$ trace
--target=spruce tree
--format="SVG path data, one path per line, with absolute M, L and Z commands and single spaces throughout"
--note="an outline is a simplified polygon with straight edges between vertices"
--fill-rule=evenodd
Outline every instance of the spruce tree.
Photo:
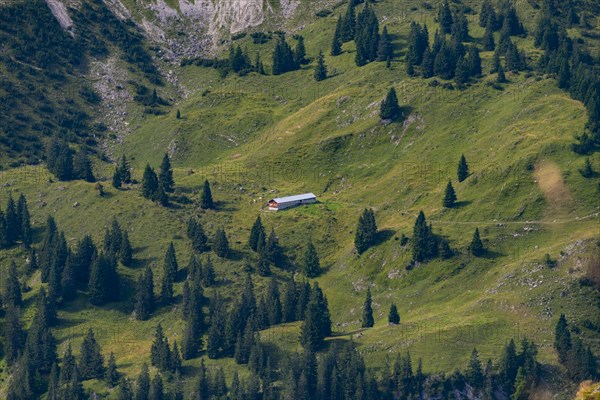
M 156 328 L 153 342 L 151 346 L 151 365 L 155 366 L 161 371 L 165 371 L 170 369 L 172 359 L 171 350 L 169 345 L 168 340 L 164 335 L 164 331 L 161 324 L 159 323 Z
M 565 315 L 561 314 L 559 319 L 555 328 L 554 343 L 554 348 L 558 355 L 559 362 L 562 364 L 566 364 L 569 359 L 570 353 L 572 346 L 571 336 L 567 321 Z
M 147 320 L 153 311 L 155 306 L 154 293 L 154 283 L 152 270 L 147 266 L 144 273 L 138 278 L 135 297 L 136 302 L 135 305 L 135 315 L 137 320 Z
M 202 192 L 200 205 L 202 209 L 214 209 L 215 207 L 213 200 L 209 182 L 205 180 L 203 188 L 203 192 Z
M 469 175 L 469 167 L 467 163 L 466 159 L 464 155 L 461 155 L 461 157 L 458 164 L 457 174 L 457 178 L 459 182 L 463 182 Z
M 438 13 L 438 20 L 443 34 L 450 34 L 453 22 L 453 19 L 451 10 L 447 0 L 444 0 L 444 3 L 440 5 Z
M 3 353 L 7 365 L 11 366 L 16 363 L 20 355 L 23 353 L 25 341 L 25 334 L 20 319 L 20 310 L 16 307 L 5 304 L 6 312 L 3 333 L 4 344 Z
M 377 228 L 375 221 L 374 215 L 372 209 L 365 209 L 361 215 L 359 219 L 355 237 L 355 247 L 360 255 L 376 242 Z
M 118 384 L 120 378 L 120 374 L 117 370 L 116 358 L 113 352 L 111 352 L 109 358 L 105 376 L 106 381 L 110 389 L 114 387 Z
M 0 249 L 4 249 L 9 247 L 11 243 L 9 242 L 8 237 L 8 231 L 7 227 L 4 213 L 0 209 Z
M 488 24 L 485 29 L 484 35 L 482 41 L 483 49 L 486 51 L 491 51 L 495 50 L 495 46 L 494 31 L 492 24 Z
M 214 285 L 216 280 L 215 275 L 215 273 L 213 265 L 211 261 L 210 255 L 208 255 L 206 262 L 203 268 L 202 269 L 202 273 L 201 277 L 202 283 L 205 287 L 209 287 Z
M 438 255 L 438 241 L 436 237 L 433 233 L 430 226 L 427 225 L 424 213 L 421 210 L 415 222 L 413 230 L 412 244 L 413 250 L 413 261 L 418 262 L 423 262 L 435 257 Z
M 133 251 L 128 235 L 127 231 L 123 231 L 119 253 L 119 261 L 125 266 L 130 266 L 132 262 L 132 255 Z
M 335 56 L 340 55 L 342 51 L 342 47 L 341 36 L 343 20 L 341 14 L 338 18 L 335 31 L 332 40 L 331 50 L 330 55 Z
M 355 39 L 356 18 L 354 5 L 351 0 L 348 3 L 346 12 L 343 18 L 342 28 L 341 31 L 340 38 L 343 43 L 351 41 Z
M 116 167 L 112 179 L 112 186 L 117 189 L 121 188 L 122 184 L 121 176 L 119 172 L 118 167 Z
M 157 195 L 159 184 L 158 178 L 156 174 L 149 164 L 147 164 L 143 174 L 142 185 L 142 195 L 146 198 L 153 201 L 157 199 Z
M 388 321 L 390 324 L 394 324 L 396 325 L 400 323 L 400 316 L 398 312 L 398 310 L 395 304 L 393 303 L 392 302 L 388 315 Z
M 4 282 L 2 294 L 3 294 L 3 299 L 2 297 L 4 307 L 18 307 L 22 305 L 22 299 L 21 286 L 18 278 L 16 266 L 14 260 L 11 260 L 8 270 L 8 275 L 5 277 Z
M 87 334 L 82 343 L 80 351 L 78 370 L 82 380 L 91 379 L 101 379 L 104 375 L 105 370 L 103 357 L 100 351 L 100 347 L 95 338 L 93 330 L 89 327 Z
M 272 277 L 267 291 L 266 300 L 266 304 L 268 312 L 269 323 L 270 327 L 281 323 L 282 319 L 282 307 L 280 299 L 280 295 L 276 279 Z
M 119 400 L 133 400 L 134 398 L 134 391 L 131 385 L 131 383 L 127 378 L 123 378 L 120 382 L 117 388 L 116 393 L 116 399 Z
M 17 218 L 19 226 L 19 235 L 22 242 L 25 248 L 29 248 L 32 242 L 32 230 L 30 218 L 30 214 L 28 208 L 27 201 L 24 195 L 21 193 L 18 200 L 17 207 Z
M 475 257 L 479 257 L 483 255 L 485 251 L 483 244 L 480 237 L 479 229 L 477 228 L 476 228 L 470 245 L 469 247 L 471 254 L 475 256 Z
M 154 377 L 151 382 L 149 392 L 148 400 L 163 400 L 164 396 L 164 388 L 163 384 L 162 379 L 159 373 L 156 373 Z
M 92 163 L 91 162 L 87 155 L 87 150 L 85 146 L 81 146 L 74 158 L 73 163 L 73 174 L 75 179 L 80 179 L 84 180 L 88 182 L 95 182 L 95 177 L 93 173 Z
M 448 183 L 446 187 L 444 196 L 443 201 L 443 206 L 447 208 L 451 208 L 455 206 L 456 204 L 457 197 L 454 189 L 450 180 L 448 180 Z
M 75 298 L 77 294 L 76 290 L 77 286 L 76 269 L 76 262 L 71 252 L 69 252 L 65 266 L 62 272 L 61 281 L 61 291 L 63 300 L 67 301 L 71 300 Z
M 148 400 L 149 391 L 150 387 L 150 378 L 147 363 L 143 363 L 141 371 L 137 378 L 136 383 L 135 400 Z
M 309 242 L 305 251 L 303 271 L 306 277 L 310 278 L 314 278 L 320 274 L 320 263 L 318 255 L 316 249 L 312 243 L 313 242 Z
M 131 171 L 130 166 L 127 160 L 125 155 L 123 154 L 121 158 L 120 162 L 118 165 L 118 170 L 120 177 L 121 182 L 127 184 L 131 183 Z
M 422 74 L 423 78 L 430 78 L 434 76 L 434 56 L 433 56 L 429 47 L 427 47 L 424 52 L 423 56 L 422 65 Z
M 222 258 L 226 258 L 229 253 L 229 243 L 225 231 L 220 227 L 215 234 L 213 241 L 213 249 L 216 255 Z
M 363 305 L 362 326 L 364 328 L 369 328 L 374 326 L 374 322 L 372 304 L 372 299 L 371 295 L 370 288 L 367 289 L 366 297 L 365 301 Z
M 378 46 L 377 55 L 377 61 L 386 61 L 392 58 L 393 54 L 393 51 L 390 37 L 386 26 L 384 26 L 379 42 Z
M 197 252 L 201 253 L 208 250 L 208 239 L 205 234 L 202 224 L 192 217 L 190 217 L 189 221 L 188 219 L 187 235 L 191 242 L 192 248 Z
M 400 113 L 400 109 L 395 89 L 392 86 L 388 91 L 386 98 L 382 101 L 380 109 L 380 118 L 383 120 L 393 120 L 398 117 Z
M 20 222 L 18 218 L 17 209 L 12 195 L 9 195 L 6 210 L 5 217 L 7 237 L 8 243 L 12 244 L 17 241 L 20 235 Z
M 478 48 L 474 46 L 470 46 L 469 49 L 467 58 L 468 62 L 469 75 L 472 77 L 477 77 L 481 76 L 482 72 L 480 53 Z
M 317 60 L 317 64 L 315 68 L 314 75 L 315 80 L 317 81 L 321 81 L 327 78 L 327 68 L 324 61 L 324 57 L 322 51 L 320 51 Z
M 465 376 L 470 385 L 479 390 L 483 389 L 484 381 L 484 377 L 481 363 L 479 359 L 479 354 L 475 347 L 472 351 L 469 362 L 467 368 L 465 372 Z
M 174 191 L 174 185 L 173 172 L 171 166 L 170 159 L 167 153 L 165 153 L 161 164 L 158 176 L 159 182 L 162 186 L 166 193 L 170 193 Z
M 255 221 L 251 229 L 248 241 L 249 246 L 253 251 L 257 251 L 259 240 L 260 235 L 265 235 L 265 230 L 261 220 L 260 214 Z
M 119 289 L 119 278 L 117 270 L 116 261 L 113 257 L 101 253 L 98 257 L 95 258 L 92 264 L 88 286 L 88 294 L 90 303 L 94 305 L 102 305 L 109 301 L 115 301 L 119 299 L 120 290 Z
M 294 51 L 294 60 L 298 67 L 301 65 L 305 64 L 309 61 L 306 58 L 306 51 L 304 43 L 304 39 L 303 36 L 299 35 L 297 37 L 297 43 L 296 47 Z

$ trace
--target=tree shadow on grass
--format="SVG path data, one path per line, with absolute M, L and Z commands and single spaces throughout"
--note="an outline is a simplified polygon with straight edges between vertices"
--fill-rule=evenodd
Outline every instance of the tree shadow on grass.
M 471 200 L 464 200 L 462 201 L 455 202 L 453 207 L 451 208 L 462 208 L 467 206 L 473 203 L 472 202 Z
M 396 231 L 392 229 L 385 229 L 378 231 L 375 238 L 374 245 L 378 245 L 383 243 L 385 242 L 395 235 Z

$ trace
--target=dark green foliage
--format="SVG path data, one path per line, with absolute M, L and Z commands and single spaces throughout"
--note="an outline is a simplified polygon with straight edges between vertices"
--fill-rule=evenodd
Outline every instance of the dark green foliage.
M 131 174 L 130 167 L 125 155 L 123 154 L 118 165 L 116 167 L 114 172 L 113 177 L 112 183 L 115 188 L 120 188 L 123 183 L 131 183 Z
M 87 288 L 92 263 L 95 257 L 97 250 L 90 235 L 86 235 L 78 242 L 76 251 L 73 257 L 73 262 L 75 263 L 76 277 L 79 287 L 83 288 Z
M 176 119 L 181 119 L 181 114 L 179 109 L 177 109 L 176 114 Z
M 157 373 L 152 380 L 150 386 L 148 400 L 163 400 L 164 396 L 164 389 L 162 379 L 159 373 Z
M 332 40 L 331 50 L 330 53 L 332 56 L 336 56 L 341 54 L 342 50 L 342 46 L 341 35 L 343 23 L 342 16 L 339 16 L 337 22 L 335 31 Z
M 46 152 L 46 161 L 48 169 L 54 175 L 61 181 L 68 181 L 73 179 L 73 153 L 66 141 L 57 136 L 53 136 L 48 144 Z
M 400 109 L 395 89 L 392 86 L 388 91 L 386 98 L 382 102 L 380 108 L 380 118 L 383 120 L 393 120 L 400 116 Z
M 5 217 L 3 212 L 0 209 L 0 249 L 8 248 L 11 244 L 9 240 L 8 239 L 8 234 Z
M 135 400 L 148 400 L 148 398 L 150 387 L 150 378 L 148 370 L 148 367 L 146 363 L 143 363 L 141 371 L 137 378 L 136 383 Z
M 264 66 L 261 60 L 259 52 L 256 52 L 255 60 L 254 69 L 258 74 L 262 75 L 266 75 L 266 70 L 265 72 Z
M 151 365 L 155 366 L 161 371 L 174 371 L 175 369 L 180 367 L 180 365 L 176 366 L 174 364 L 174 360 L 177 364 L 178 355 L 174 357 L 170 347 L 168 339 L 165 336 L 161 323 L 156 328 L 153 342 L 151 346 Z M 172 351 L 176 351 L 175 347 Z
M 64 301 L 68 301 L 74 299 L 77 293 L 76 290 L 77 286 L 76 269 L 75 270 L 76 264 L 73 254 L 70 251 L 62 273 L 60 284 L 61 288 L 62 298 Z
M 468 25 L 468 21 L 462 9 L 458 9 L 453 13 L 452 20 L 453 20 L 451 28 L 451 32 L 453 39 L 462 42 L 467 41 L 469 38 Z
M 147 164 L 143 174 L 142 185 L 142 195 L 146 198 L 153 201 L 157 199 L 157 195 L 159 184 L 158 178 L 154 170 Z
M 354 38 L 356 45 L 356 53 L 355 62 L 357 66 L 361 66 L 377 59 L 377 52 L 379 45 L 379 26 L 377 17 L 373 9 L 369 5 L 369 3 L 365 3 L 364 8 L 358 16 L 356 24 L 356 30 Z
M 118 252 L 119 261 L 125 266 L 130 266 L 132 262 L 133 251 L 128 235 L 127 231 L 123 231 L 120 245 L 119 254 Z
M 189 313 L 185 316 L 186 322 L 182 344 L 182 355 L 185 360 L 190 359 L 195 357 L 202 346 L 202 341 L 201 336 L 204 329 L 204 316 L 202 312 L 203 294 L 203 290 L 200 284 L 200 274 L 196 273 L 191 283 L 189 299 L 188 303 Z M 177 368 L 176 364 L 171 366 L 173 369 Z
M 377 61 L 386 61 L 390 60 L 393 56 L 393 49 L 390 36 L 389 37 L 388 31 L 386 26 L 384 26 L 378 45 L 377 54 Z
M 164 191 L 170 193 L 174 191 L 174 184 L 173 173 L 169 157 L 167 153 L 165 153 L 161 164 L 158 176 L 159 183 L 163 187 Z
M 589 157 L 585 159 L 584 168 L 580 170 L 581 175 L 586 178 L 591 178 L 595 176 L 595 171 L 594 171 L 591 163 Z
M 506 83 L 507 81 L 505 74 L 504 69 L 502 65 L 499 65 L 498 68 L 497 73 L 497 77 L 496 82 L 499 83 Z
M 481 9 L 479 16 L 479 23 L 480 27 L 490 27 L 493 31 L 497 24 L 497 19 L 495 10 L 493 5 L 490 0 L 485 0 L 482 4 Z
M 305 349 L 314 351 L 319 348 L 324 338 L 331 335 L 331 321 L 329 312 L 327 299 L 323 294 L 317 283 L 315 283 L 310 294 L 310 299 L 306 307 L 303 323 L 301 327 L 301 336 L 300 341 Z
M 202 192 L 200 201 L 200 205 L 202 209 L 215 209 L 215 207 L 210 187 L 208 180 L 205 180 L 203 187 L 203 191 Z
M 467 164 L 467 159 L 466 159 L 464 154 L 462 154 L 459 161 L 458 162 L 458 169 L 456 175 L 460 183 L 469 177 L 469 164 Z
M 213 241 L 213 250 L 218 257 L 225 258 L 229 255 L 229 243 L 225 231 L 220 227 L 215 234 Z
M 120 296 L 119 279 L 116 260 L 114 257 L 100 253 L 94 260 L 92 264 L 88 286 L 88 294 L 90 303 L 94 305 L 102 305 L 110 301 L 118 301 Z
M 173 283 L 175 282 L 178 269 L 178 264 L 174 247 L 173 243 L 171 242 L 168 248 L 164 258 L 163 265 L 163 273 L 161 283 L 161 300 L 167 303 L 171 301 L 173 297 Z
M 443 202 L 443 206 L 447 208 L 451 208 L 455 206 L 457 198 L 455 191 L 450 180 L 448 180 L 448 183 L 446 187 Z
M 371 246 L 375 244 L 376 240 L 377 232 L 377 227 L 374 214 L 372 209 L 365 209 L 359 219 L 354 242 L 357 250 L 360 255 L 365 251 Z
M 408 40 L 408 45 L 406 53 L 406 63 L 413 66 L 422 64 L 424 53 L 429 46 L 429 35 L 426 23 L 422 28 L 420 24 L 413 21 L 411 24 Z
M 134 391 L 129 380 L 126 378 L 120 380 L 120 382 L 116 390 L 116 399 L 119 400 L 133 400 L 134 398 Z
M 465 372 L 465 376 L 469 383 L 476 389 L 481 390 L 484 384 L 484 377 L 481 363 L 479 359 L 479 355 L 478 351 L 474 348 L 471 354 L 470 359 Z
M 120 374 L 117 370 L 116 358 L 113 352 L 111 352 L 109 358 L 107 367 L 105 375 L 105 379 L 110 389 L 114 387 L 118 384 L 120 378 Z
M 18 200 L 17 207 L 17 222 L 19 226 L 19 237 L 26 248 L 28 248 L 32 243 L 32 230 L 29 211 L 27 203 L 26 197 L 21 193 Z
M 299 64 L 295 61 L 295 55 L 290 46 L 285 39 L 285 35 L 280 35 L 278 39 L 273 53 L 272 74 L 275 75 L 279 75 L 291 71 L 295 70 L 299 68 Z
M 269 326 L 273 326 L 278 324 L 282 322 L 282 307 L 280 299 L 280 295 L 278 285 L 276 279 L 272 277 L 268 288 L 265 301 L 268 313 Z
M 319 54 L 317 58 L 317 64 L 314 71 L 314 77 L 316 81 L 321 81 L 327 78 L 327 68 L 325 64 L 324 57 L 322 52 L 319 52 Z
M 569 358 L 569 354 L 571 350 L 572 346 L 571 336 L 569 328 L 565 315 L 561 314 L 559 319 L 555 328 L 554 343 L 554 348 L 558 354 L 558 358 L 560 363 L 565 364 Z
M 366 298 L 362 310 L 362 328 L 368 328 L 373 327 L 374 323 L 373 311 L 372 306 L 372 299 L 371 295 L 370 288 L 367 289 Z
M 477 227 L 474 232 L 472 240 L 469 246 L 470 253 L 474 256 L 477 257 L 481 257 L 485 252 L 484 245 L 483 247 L 483 243 L 481 240 L 479 230 Z
M 469 67 L 469 65 L 466 59 L 462 58 L 457 61 L 454 77 L 455 82 L 459 85 L 465 84 L 468 81 L 470 72 Z
M 87 154 L 87 150 L 85 146 L 81 146 L 77 153 L 75 155 L 73 162 L 73 179 L 79 179 L 84 180 L 88 182 L 95 182 L 96 180 L 93 171 L 92 164 Z
M 225 307 L 215 293 L 211 301 L 211 305 L 210 326 L 208 332 L 206 352 L 208 357 L 212 359 L 218 358 L 221 355 L 225 348 L 225 322 L 226 320 Z
M 487 51 L 491 51 L 495 50 L 495 46 L 494 31 L 492 24 L 488 24 L 485 29 L 484 35 L 482 40 L 483 50 Z
M 10 366 L 16 363 L 19 356 L 23 353 L 25 341 L 25 334 L 20 319 L 20 310 L 16 307 L 4 304 L 6 310 L 3 333 L 4 344 L 3 353 L 6 363 Z
M 206 287 L 209 287 L 215 284 L 216 279 L 213 265 L 211 261 L 210 255 L 208 255 L 206 262 L 203 268 L 202 269 L 202 276 L 201 274 L 202 285 Z
M 348 4 L 345 15 L 344 15 L 341 26 L 340 39 L 342 43 L 348 42 L 354 40 L 355 36 L 356 22 L 356 18 L 354 4 L 349 0 Z
M 2 298 L 2 303 L 4 307 L 11 308 L 18 307 L 22 305 L 22 296 L 20 282 L 19 283 L 15 262 L 11 259 L 8 270 L 8 274 L 5 278 L 3 283 Z
M 418 262 L 423 262 L 438 256 L 438 238 L 433 234 L 431 226 L 427 225 L 424 213 L 420 211 L 415 223 L 413 230 L 412 242 L 413 250 L 413 261 Z
M 296 46 L 294 50 L 294 60 L 296 64 L 298 67 L 309 62 L 306 58 L 306 48 L 305 50 L 304 40 L 303 36 L 299 35 L 297 37 L 297 42 Z
M 512 392 L 512 387 L 519 367 L 518 363 L 518 359 L 516 351 L 515 341 L 511 339 L 509 343 L 505 348 L 501 358 L 500 363 L 499 377 L 503 385 L 508 389 L 509 393 Z
M 254 251 L 257 251 L 258 249 L 259 238 L 261 234 L 265 237 L 265 230 L 259 215 L 255 221 L 251 229 L 249 238 L 248 243 L 249 247 Z
M 392 302 L 388 315 L 388 322 L 392 324 L 399 324 L 400 322 L 400 316 L 398 312 L 398 310 L 395 304 L 393 303 Z
M 422 70 L 422 74 L 423 78 L 429 78 L 434 76 L 434 62 L 435 60 L 428 46 L 423 53 Z
M 83 340 L 80 351 L 79 363 L 78 368 L 81 379 L 85 380 L 88 379 L 99 379 L 103 378 L 105 370 L 103 357 L 100 351 L 100 347 L 95 338 L 93 330 L 90 327 L 86 336 Z
M 10 245 L 11 244 L 17 241 L 20 236 L 21 226 L 17 211 L 17 209 L 12 195 L 9 196 L 7 203 L 6 211 L 5 215 L 6 233 L 6 239 Z
M 439 76 L 443 79 L 452 79 L 454 76 L 456 65 L 455 53 L 453 51 L 450 45 L 445 41 L 443 41 L 439 50 L 436 55 L 434 63 L 434 71 L 435 75 Z
M 470 46 L 468 52 L 467 60 L 468 64 L 469 76 L 473 77 L 477 77 L 481 76 L 482 72 L 481 60 L 479 50 L 476 46 Z
M 317 276 L 320 274 L 321 270 L 319 258 L 316 249 L 312 243 L 313 242 L 309 242 L 305 251 L 304 260 L 303 271 L 306 277 L 312 278 Z
M 201 253 L 209 250 L 207 235 L 206 237 L 202 224 L 192 217 L 188 221 L 187 231 L 187 235 L 191 242 L 192 247 L 196 252 Z
M 142 275 L 139 276 L 137 283 L 135 299 L 136 300 L 135 307 L 135 315 L 137 320 L 147 320 L 153 312 L 155 307 L 153 274 L 151 269 L 147 267 Z
M 449 5 L 447 0 L 444 0 L 444 3 L 440 5 L 437 18 L 439 24 L 441 29 L 442 33 L 446 34 L 450 34 L 452 29 L 453 21 L 452 13 Z
M 243 75 L 252 68 L 249 58 L 245 51 L 243 51 L 239 45 L 236 47 L 231 46 L 229 50 L 229 54 L 228 67 L 233 71 L 239 74 L 239 75 Z

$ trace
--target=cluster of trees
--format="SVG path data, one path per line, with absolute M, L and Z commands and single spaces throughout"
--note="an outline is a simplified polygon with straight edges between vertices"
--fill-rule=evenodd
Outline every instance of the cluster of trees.
M 132 181 L 131 172 L 131 168 L 127 159 L 125 155 L 123 154 L 118 164 L 115 168 L 115 171 L 113 175 L 112 182 L 113 187 L 119 189 L 124 184 L 130 184 Z
M 579 337 L 572 338 L 571 334 L 571 330 L 564 314 L 561 314 L 555 328 L 554 347 L 558 355 L 559 362 L 565 366 L 571 379 L 577 382 L 589 379 L 596 379 L 599 377 L 596 358 L 592 351 L 590 346 L 585 346 Z
M 32 230 L 30 216 L 26 198 L 23 194 L 20 194 L 16 206 L 12 195 L 9 197 L 5 212 L 0 209 L 0 249 L 4 249 L 9 247 L 20 241 L 25 248 L 29 248 L 32 243 Z
M 359 218 L 357 229 L 356 231 L 354 243 L 358 253 L 361 254 L 365 251 L 370 247 L 376 243 L 377 235 L 377 227 L 375 218 L 374 213 L 372 209 L 365 209 Z
M 60 181 L 69 181 L 75 179 L 81 179 L 90 182 L 95 182 L 91 160 L 89 159 L 86 146 L 82 145 L 75 154 L 67 142 L 63 139 L 55 135 L 49 140 L 46 151 L 46 162 L 48 170 L 56 176 Z
M 382 102 L 380 106 L 380 116 L 381 120 L 386 121 L 392 121 L 396 119 L 401 116 L 401 110 L 398 101 L 397 95 L 395 90 L 392 86 L 388 91 L 386 96 Z
M 302 65 L 308 63 L 303 37 L 299 35 L 296 38 L 297 42 L 296 46 L 293 50 L 286 39 L 284 34 L 280 34 L 276 42 L 272 57 L 272 75 L 279 75 L 288 72 L 300 69 Z
M 385 27 L 382 40 L 380 40 L 379 27 L 379 21 L 373 9 L 367 1 L 357 18 L 355 8 L 358 2 L 349 0 L 345 15 L 339 17 L 334 34 L 332 42 L 331 55 L 337 55 L 341 54 L 341 44 L 347 42 L 354 40 L 356 45 L 356 51 L 355 62 L 357 66 L 362 66 L 368 63 L 376 60 L 389 62 L 392 56 L 392 48 L 389 36 Z
M 133 260 L 133 249 L 129 239 L 128 232 L 122 229 L 119 223 L 116 219 L 113 218 L 110 229 L 106 227 L 103 242 L 104 252 L 113 258 L 117 259 L 125 266 L 130 266 Z
M 248 244 L 251 249 L 256 252 L 258 256 L 257 267 L 258 273 L 262 276 L 269 276 L 271 273 L 271 265 L 283 267 L 283 252 L 279 244 L 278 238 L 273 228 L 267 238 L 265 229 L 259 216 L 258 216 L 251 229 L 248 241 Z
M 161 323 L 156 328 L 154 339 L 151 346 L 151 350 L 150 354 L 151 364 L 152 365 L 162 372 L 168 371 L 173 372 L 179 371 L 181 368 L 181 357 L 177 343 L 175 340 L 171 349 L 167 336 L 166 338 Z
M 582 102 L 586 107 L 588 114 L 588 120 L 585 131 L 577 137 L 577 142 L 573 144 L 573 151 L 582 154 L 587 154 L 596 150 L 600 144 L 600 81 L 596 69 L 599 60 L 590 54 L 588 47 L 583 38 L 573 40 L 568 36 L 567 29 L 578 19 L 571 4 L 556 4 L 550 1 L 544 1 L 539 17 L 535 37 L 535 45 L 545 51 L 537 64 L 537 69 L 541 72 L 551 74 L 556 77 L 559 87 L 568 91 L 573 98 Z
M 170 203 L 168 193 L 174 192 L 174 185 L 173 174 L 168 154 L 165 152 L 158 175 L 151 166 L 147 164 L 143 174 L 142 187 L 142 195 L 146 198 L 157 202 L 163 206 L 168 207 Z

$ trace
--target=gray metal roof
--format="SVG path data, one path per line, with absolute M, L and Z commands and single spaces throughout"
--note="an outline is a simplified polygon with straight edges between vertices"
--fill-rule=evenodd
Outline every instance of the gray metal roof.
M 316 196 L 312 193 L 306 193 L 304 194 L 296 195 L 279 198 L 276 198 L 269 201 L 274 201 L 278 203 L 283 203 L 296 201 L 312 199 L 316 199 Z

